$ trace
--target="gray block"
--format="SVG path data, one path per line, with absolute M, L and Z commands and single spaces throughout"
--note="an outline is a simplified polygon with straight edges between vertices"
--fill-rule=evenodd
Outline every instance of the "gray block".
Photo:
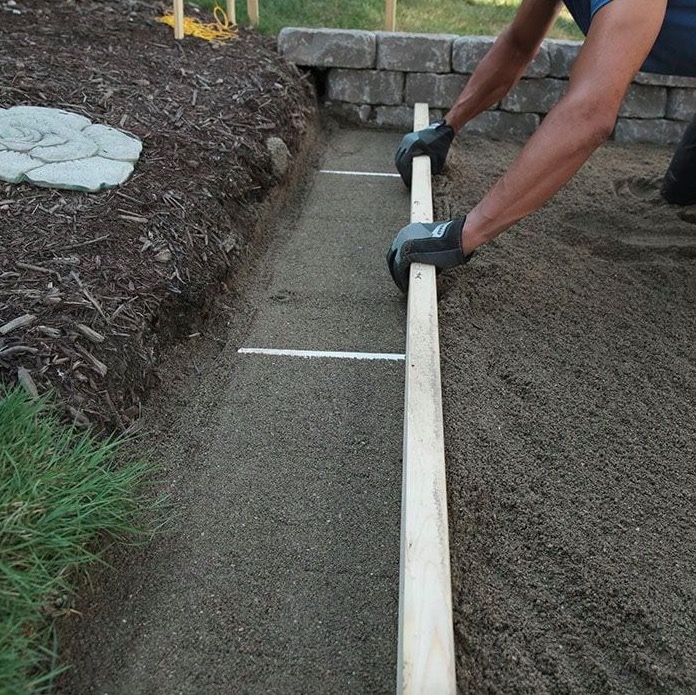
M 288 27 L 281 30 L 278 36 L 278 51 L 287 60 L 301 66 L 357 68 L 374 68 L 376 61 L 376 35 L 371 32 L 355 30 L 309 29 Z
M 453 42 L 452 51 L 452 70 L 459 73 L 471 74 L 478 65 L 481 60 L 490 49 L 496 40 L 495 37 L 477 36 L 465 36 L 457 39 Z
M 431 107 L 449 109 L 452 105 L 469 79 L 465 74 L 448 74 L 444 75 L 423 73 L 408 73 L 406 77 L 404 101 L 408 104 L 413 104 L 421 102 L 428 103 Z
M 543 44 L 534 59 L 531 62 L 524 73 L 524 77 L 529 78 L 543 78 L 548 76 L 550 72 L 550 57 L 547 49 Z
M 349 103 L 337 102 L 325 102 L 324 107 L 330 114 L 339 119 L 355 125 L 366 125 L 370 120 L 372 113 L 372 107 L 368 105 L 361 105 Z
M 496 41 L 496 37 L 474 36 L 456 38 L 452 47 L 452 68 L 454 72 L 471 74 Z M 547 49 L 542 45 L 538 54 L 530 64 L 525 73 L 526 77 L 543 77 L 549 75 L 550 65 L 550 58 Z
M 667 118 L 676 120 L 689 121 L 696 115 L 696 89 L 684 89 L 676 88 L 668 90 L 668 94 L 666 114 Z
M 377 60 L 376 65 L 378 69 L 403 71 L 408 72 L 423 72 L 448 73 L 451 69 L 451 62 L 452 44 L 457 37 L 450 35 L 437 35 L 406 33 L 395 33 L 377 32 Z
M 516 114 L 499 111 L 486 111 L 468 123 L 462 130 L 466 133 L 485 136 L 496 139 L 520 141 L 528 138 L 535 132 L 539 125 L 540 119 L 539 115 L 529 113 L 521 114 Z
M 613 136 L 614 141 L 622 143 L 645 143 L 659 145 L 669 145 L 676 144 L 680 139 L 686 124 L 664 119 L 649 120 L 645 119 L 618 119 Z
M 403 105 L 401 106 L 379 106 L 374 108 L 371 121 L 378 127 L 393 128 L 401 129 L 404 133 L 413 131 L 413 108 L 409 106 Z M 438 109 L 429 109 L 429 118 L 431 122 L 442 118 L 442 111 Z
M 619 117 L 626 118 L 657 119 L 662 118 L 666 115 L 667 101 L 667 89 L 663 87 L 643 85 L 631 85 L 629 88 L 619 111 Z
M 696 78 L 692 77 L 673 76 L 642 72 L 638 72 L 633 81 L 638 84 L 673 87 L 696 88 Z
M 402 103 L 404 88 L 404 73 L 398 72 L 370 70 L 348 70 L 335 68 L 328 71 L 327 78 L 327 96 L 329 100 L 341 101 L 359 104 L 394 105 Z
M 573 64 L 579 53 L 583 42 L 566 40 L 556 40 L 548 39 L 543 43 L 549 55 L 550 62 L 549 77 L 566 78 L 569 76 Z
M 506 111 L 526 113 L 547 113 L 560 99 L 564 95 L 568 85 L 568 81 L 548 78 L 546 79 L 524 79 L 502 100 L 501 105 L 502 110 Z

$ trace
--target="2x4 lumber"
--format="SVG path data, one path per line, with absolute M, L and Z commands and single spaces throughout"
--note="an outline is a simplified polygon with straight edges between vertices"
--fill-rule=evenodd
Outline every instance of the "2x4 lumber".
M 247 9 L 250 23 L 254 26 L 257 26 L 259 23 L 259 7 L 258 0 L 247 0 Z
M 390 32 L 394 32 L 396 27 L 396 4 L 397 0 L 386 0 L 385 13 L 385 30 Z
M 454 695 L 456 686 L 447 511 L 443 422 L 439 352 L 436 278 L 434 266 L 413 263 L 411 267 L 407 314 L 407 325 L 401 537 L 398 667 L 397 686 L 398 695 Z M 433 222 L 430 161 L 426 155 L 414 158 L 411 197 L 411 222 Z M 414 131 L 428 125 L 428 104 L 415 104 Z
M 174 16 L 174 30 L 175 40 L 183 39 L 184 35 L 184 4 L 183 0 L 174 0 L 173 6 Z
M 228 23 L 231 25 L 236 25 L 236 7 L 235 0 L 227 0 L 226 5 L 226 12 Z

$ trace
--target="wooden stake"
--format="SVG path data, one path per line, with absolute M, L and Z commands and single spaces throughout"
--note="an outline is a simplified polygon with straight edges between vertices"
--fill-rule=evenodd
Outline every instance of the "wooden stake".
M 226 7 L 226 12 L 229 24 L 232 25 L 236 25 L 236 9 L 235 0 L 227 0 Z
M 184 30 L 183 26 L 184 20 L 184 7 L 183 0 L 174 0 L 174 35 L 177 40 L 183 39 L 184 35 Z
M 258 0 L 247 0 L 247 9 L 250 23 L 254 26 L 258 26 L 259 20 L 259 9 Z
M 456 687 L 448 531 L 443 425 L 439 352 L 436 275 L 434 266 L 415 263 L 411 265 L 407 313 L 405 407 L 401 530 L 401 549 L 397 691 L 401 695 L 454 695 Z M 411 195 L 411 222 L 433 222 L 430 161 L 426 155 L 414 158 Z M 415 104 L 414 131 L 428 125 L 428 108 L 426 104 Z
M 394 32 L 396 27 L 396 6 L 397 0 L 386 0 L 385 13 L 385 30 L 390 32 Z

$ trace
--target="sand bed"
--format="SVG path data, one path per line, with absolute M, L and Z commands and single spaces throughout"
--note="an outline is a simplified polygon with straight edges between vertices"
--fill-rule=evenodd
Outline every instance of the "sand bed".
M 694 501 L 696 429 L 696 227 L 682 210 L 662 203 L 656 189 L 671 152 L 653 147 L 606 145 L 549 205 L 478 253 L 470 265 L 440 276 L 440 315 L 459 688 L 463 692 L 547 693 L 691 693 L 696 687 L 696 610 Z M 468 211 L 519 150 L 516 145 L 461 138 L 444 175 L 436 178 L 434 195 L 438 220 Z

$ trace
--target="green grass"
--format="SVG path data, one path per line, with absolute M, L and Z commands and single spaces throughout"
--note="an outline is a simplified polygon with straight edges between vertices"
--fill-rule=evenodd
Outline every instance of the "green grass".
M 461 35 L 497 35 L 512 19 L 521 0 L 396 0 L 396 31 L 424 33 L 443 33 Z M 277 34 L 281 28 L 288 26 L 380 30 L 384 28 L 385 0 L 259 0 L 260 31 L 269 34 Z M 579 39 L 583 36 L 568 13 L 564 9 L 549 37 Z M 236 0 L 237 23 L 244 24 L 248 22 L 245 0 Z M 198 0 L 197 4 L 209 7 L 215 6 L 215 0 Z M 218 0 L 218 4 L 225 9 L 225 0 Z
M 69 596 L 76 569 L 99 560 L 98 550 L 108 542 L 134 542 L 145 535 L 136 525 L 150 467 L 143 462 L 117 463 L 117 455 L 124 440 L 100 440 L 88 432 L 79 432 L 60 423 L 45 400 L 31 400 L 21 390 L 8 391 L 0 385 L 0 694 L 15 695 L 39 692 L 47 687 L 54 676 L 55 651 L 52 642 L 54 621 L 61 613 L 64 596 Z

